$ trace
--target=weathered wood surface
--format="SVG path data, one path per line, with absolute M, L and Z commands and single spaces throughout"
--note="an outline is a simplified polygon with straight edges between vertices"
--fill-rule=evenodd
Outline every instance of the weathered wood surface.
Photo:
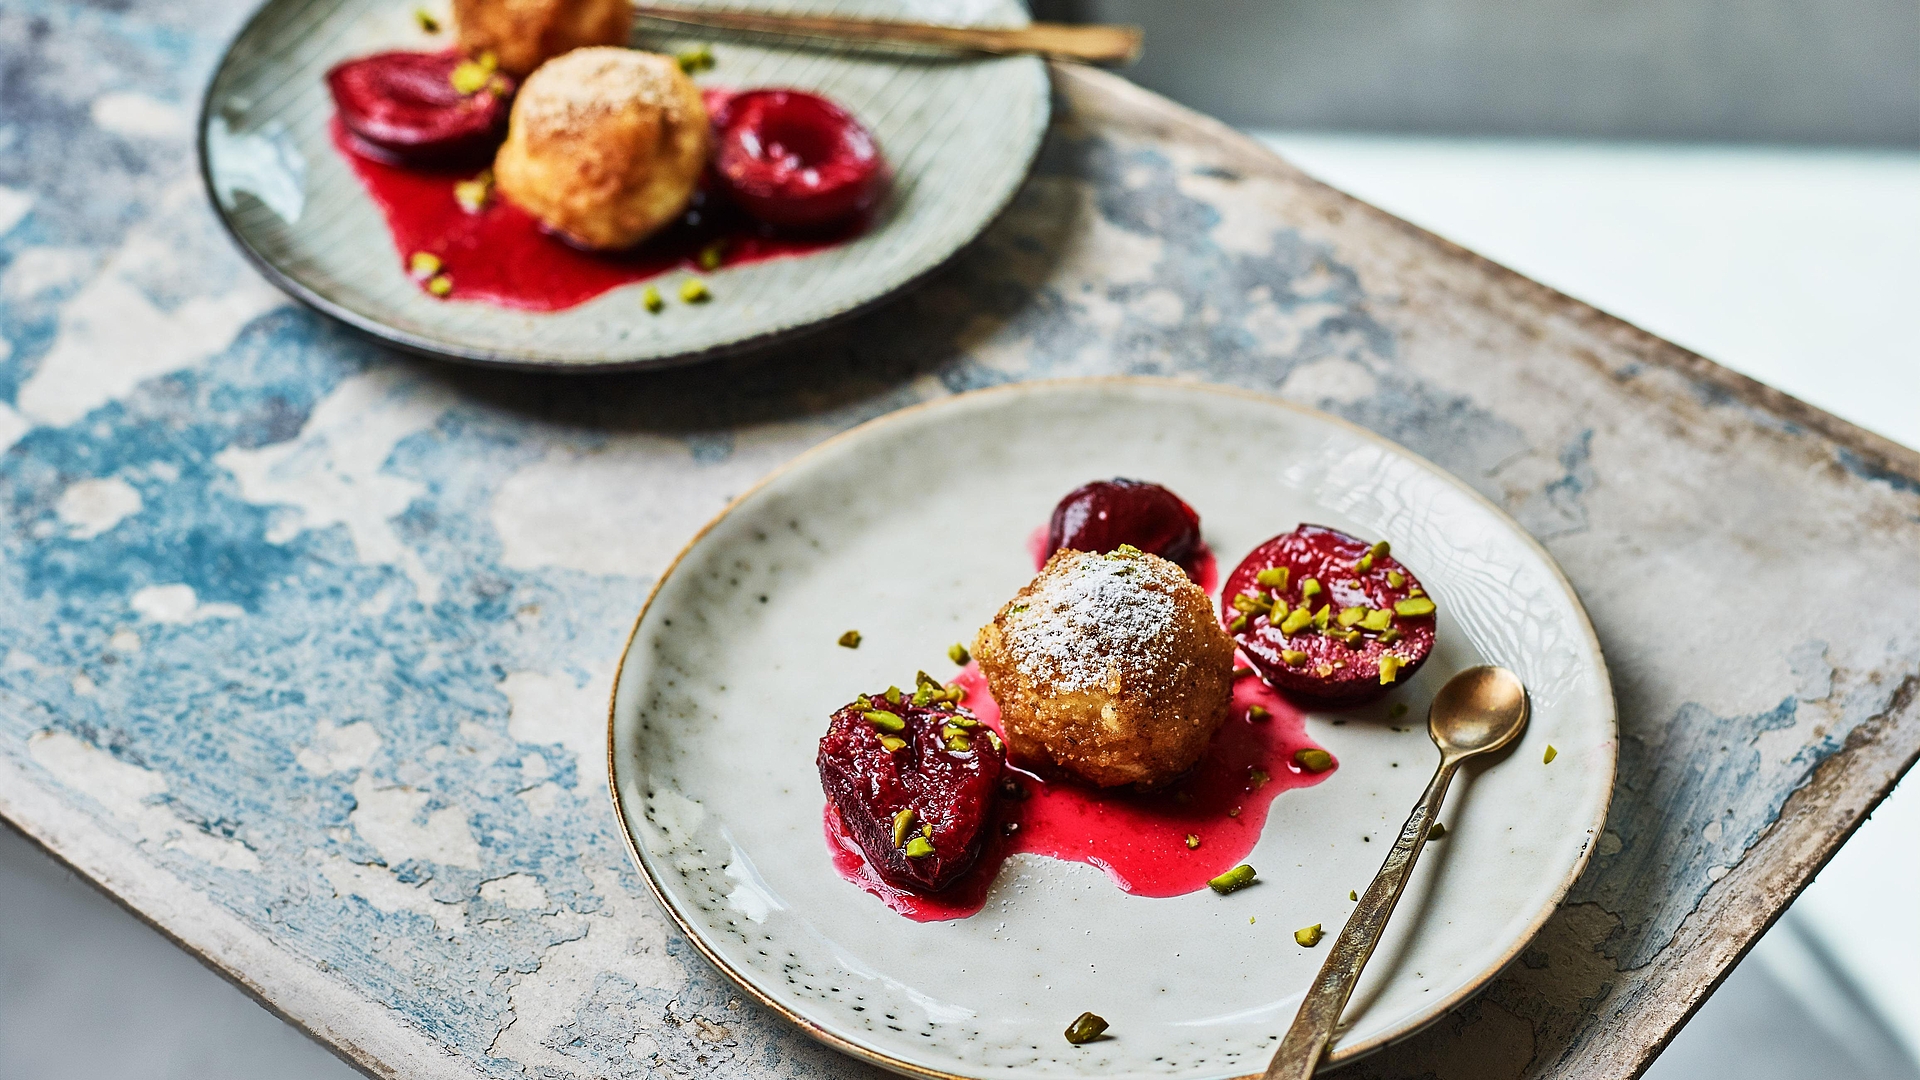
M 842 1076 L 862 1072 L 743 1000 L 666 927 L 625 861 L 601 784 L 603 699 L 621 638 L 651 579 L 687 535 L 745 483 L 828 434 L 911 401 L 1012 379 L 1110 372 L 1170 374 L 1269 390 L 1356 420 L 1445 465 L 1504 506 L 1551 548 L 1587 601 L 1613 668 L 1623 727 L 1622 770 L 1607 834 L 1572 898 L 1509 973 L 1432 1029 L 1353 1068 L 1364 1077 L 1628 1076 L 1639 1070 L 1920 751 L 1920 459 L 1322 188 L 1233 133 L 1102 74 L 1062 71 L 1060 118 L 1036 178 L 985 241 L 909 299 L 780 353 L 650 377 L 564 379 L 459 370 L 391 355 L 283 302 L 230 250 L 200 195 L 187 130 L 193 103 L 242 8 L 182 0 L 103 5 L 21 0 L 0 13 L 0 442 L 0 551 L 0 814 L 352 1061 L 378 1076 Z

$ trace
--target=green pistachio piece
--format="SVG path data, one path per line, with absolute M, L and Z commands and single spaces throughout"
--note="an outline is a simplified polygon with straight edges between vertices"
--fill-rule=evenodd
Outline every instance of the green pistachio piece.
M 957 665 L 964 665 L 970 661 L 970 654 L 967 648 L 962 643 L 955 643 L 949 647 L 947 653 L 951 662 Z
M 1289 665 L 1294 665 L 1304 663 L 1307 659 L 1307 653 L 1303 651 L 1289 650 L 1282 650 L 1281 655 L 1282 661 Z
M 1326 750 L 1315 748 L 1304 748 L 1297 751 L 1293 756 L 1294 762 L 1307 772 L 1314 773 L 1324 772 L 1332 766 L 1332 757 Z
M 1255 882 L 1257 874 L 1254 868 L 1247 864 L 1241 864 L 1208 881 L 1208 886 L 1219 895 L 1226 895 L 1244 888 Z
M 1235 610 L 1245 613 L 1252 613 L 1267 610 L 1270 606 L 1263 598 L 1255 594 L 1242 592 L 1233 598 L 1231 605 Z
M 1294 934 L 1294 938 L 1299 945 L 1310 948 L 1315 946 L 1322 940 L 1324 935 L 1321 924 L 1316 923 L 1311 926 L 1297 930 Z
M 1302 631 L 1313 621 L 1313 617 L 1306 607 L 1302 606 L 1294 609 L 1285 617 L 1280 625 L 1282 632 L 1289 635 L 1296 634 Z
M 1243 614 L 1235 617 L 1228 625 L 1229 632 L 1235 634 L 1243 633 L 1247 629 L 1248 623 L 1248 617 Z
M 897 848 L 903 845 L 914 823 L 915 813 L 912 808 L 903 808 L 892 817 L 892 826 L 893 842 Z
M 1368 552 L 1368 556 L 1376 560 L 1386 557 L 1390 551 L 1390 545 L 1388 541 L 1382 540 L 1371 546 Z
M 1557 756 L 1558 752 L 1555 747 L 1550 744 L 1546 747 L 1543 759 L 1543 764 L 1550 764 Z
M 1329 627 L 1332 610 L 1331 605 L 1324 605 L 1314 614 L 1313 621 L 1316 628 L 1324 631 Z
M 933 854 L 935 850 L 930 840 L 924 836 L 913 836 L 904 844 L 903 853 L 910 858 L 920 858 Z
M 1263 721 L 1268 719 L 1271 714 L 1265 707 L 1256 704 L 1250 706 L 1248 710 L 1248 716 L 1249 720 L 1258 721 Z
M 1404 575 L 1397 571 L 1389 571 L 1387 575 L 1388 583 L 1390 587 L 1397 589 L 1403 586 L 1406 580 Z
M 1340 610 L 1337 616 L 1337 620 L 1340 626 L 1350 628 L 1361 622 L 1367 615 L 1368 609 L 1361 607 L 1347 607 Z
M 1404 664 L 1404 660 L 1397 655 L 1390 653 L 1381 656 L 1379 663 L 1379 681 L 1381 685 L 1389 685 L 1396 681 L 1400 670 Z
M 1065 1029 L 1065 1037 L 1069 1043 L 1076 1045 L 1087 1043 L 1099 1037 L 1108 1029 L 1109 1025 L 1105 1019 L 1091 1012 L 1084 1012 Z
M 863 718 L 878 730 L 889 733 L 898 733 L 904 730 L 905 722 L 903 718 L 893 713 L 880 710 L 874 710 L 863 713 Z
M 1289 567 L 1282 566 L 1266 568 L 1258 572 L 1255 579 L 1257 584 L 1263 587 L 1279 589 L 1285 589 L 1287 585 L 1290 571 Z
M 1201 840 L 1198 834 L 1190 834 L 1185 837 L 1185 846 L 1190 850 L 1196 849 L 1200 846 Z
M 1372 569 L 1374 560 L 1372 555 L 1369 553 L 1364 555 L 1353 564 L 1353 569 L 1356 574 L 1363 575 L 1367 573 Z
M 1315 578 L 1307 577 L 1301 583 L 1301 594 L 1303 601 L 1309 600 L 1321 592 L 1321 585 Z
M 1425 596 L 1411 597 L 1395 602 L 1394 607 L 1395 614 L 1402 616 L 1414 617 L 1432 615 L 1436 609 L 1433 601 Z
M 882 735 L 879 740 L 883 748 L 890 753 L 896 752 L 902 749 L 907 745 L 905 740 L 891 735 Z
M 898 686 L 890 686 L 884 695 L 887 701 L 894 704 L 900 704 L 902 693 Z
M 1386 630 L 1391 626 L 1392 612 L 1386 609 L 1373 609 L 1367 611 L 1358 624 L 1364 629 L 1377 632 Z

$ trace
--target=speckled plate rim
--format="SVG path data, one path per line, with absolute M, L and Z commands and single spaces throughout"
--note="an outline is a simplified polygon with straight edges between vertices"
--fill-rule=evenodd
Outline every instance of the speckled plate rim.
M 583 361 L 543 358 L 524 351 L 462 348 L 395 327 L 328 299 L 277 266 L 243 236 L 220 201 L 212 171 L 209 137 L 214 107 L 214 91 L 237 43 L 246 38 L 277 0 L 262 0 L 223 47 L 202 93 L 195 131 L 195 148 L 201 186 L 216 219 L 242 255 L 268 281 L 300 303 L 372 339 L 429 358 L 511 370 L 587 374 L 682 367 L 769 348 L 810 335 L 858 317 L 913 290 L 972 248 L 1005 214 L 1029 180 L 1052 124 L 1052 71 L 1043 66 L 1048 83 L 1040 121 L 1029 134 L 1020 169 L 1021 179 L 986 216 L 974 234 L 927 267 L 864 301 L 825 314 L 813 321 L 779 328 L 702 349 L 668 355 L 625 360 Z
M 1276 396 L 1240 388 L 1142 376 L 1109 376 L 1023 381 L 917 403 L 860 424 L 812 446 L 749 486 L 692 536 L 656 579 L 622 646 L 615 669 L 607 714 L 607 791 L 628 852 L 657 903 L 700 954 L 744 992 L 826 1046 L 900 1074 L 937 1080 L 981 1080 L 975 1074 L 948 1072 L 905 1061 L 843 1037 L 769 996 L 751 979 L 728 963 L 673 902 L 637 839 L 619 795 L 620 763 L 615 740 L 617 710 L 626 662 L 650 608 L 678 567 L 720 523 L 780 478 L 818 457 L 874 432 L 919 419 L 924 414 L 989 395 L 1008 396 L 1067 388 L 1128 385 L 1184 393 L 1209 393 L 1261 403 L 1330 424 L 1420 466 L 1491 514 L 1540 559 L 1565 593 L 1587 646 L 1599 664 L 1598 692 L 1616 736 L 1605 743 L 1607 787 L 1590 821 L 1573 823 L 1597 837 L 1604 828 L 1618 776 L 1618 707 L 1600 644 L 1578 593 L 1547 549 L 1504 510 L 1451 473 L 1401 445 L 1353 422 Z M 1321 1063 L 1321 1070 L 1338 1067 L 1415 1036 L 1490 983 L 1523 952 L 1558 908 L 1591 859 L 1595 842 L 1583 845 L 1562 878 L 1505 952 L 1459 989 L 1410 1017 L 1399 1029 L 1334 1049 Z M 1236 1080 L 1258 1080 L 1262 1073 L 1250 1073 Z

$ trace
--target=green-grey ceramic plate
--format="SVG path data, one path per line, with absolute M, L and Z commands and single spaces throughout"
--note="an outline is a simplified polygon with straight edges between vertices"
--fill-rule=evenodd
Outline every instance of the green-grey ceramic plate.
M 672 303 L 658 316 L 643 309 L 640 283 L 619 287 L 570 309 L 545 314 L 428 296 L 409 279 L 379 211 L 328 138 L 332 107 L 322 76 L 342 59 L 384 50 L 448 48 L 451 35 L 424 33 L 413 13 L 422 6 L 447 24 L 444 0 L 267 0 L 231 45 L 208 89 L 199 127 L 203 170 L 218 212 L 247 255 L 277 284 L 308 304 L 395 345 L 452 359 L 560 369 L 661 366 L 707 358 L 799 334 L 870 306 L 926 275 L 981 233 L 1013 196 L 1031 167 L 1049 121 L 1050 93 L 1044 63 L 1032 57 L 965 60 L 862 55 L 714 40 L 716 68 L 697 77 L 704 84 L 742 88 L 776 86 L 815 90 L 843 104 L 873 131 L 895 173 L 891 193 L 869 230 L 850 242 L 811 254 L 724 268 L 706 276 L 714 298 L 703 306 Z M 1026 19 L 1014 0 L 876 0 L 772 3 L 768 7 L 1007 25 Z M 700 38 L 650 33 L 638 28 L 634 44 L 671 53 L 702 42 Z M 671 272 L 655 280 L 670 297 L 683 274 Z

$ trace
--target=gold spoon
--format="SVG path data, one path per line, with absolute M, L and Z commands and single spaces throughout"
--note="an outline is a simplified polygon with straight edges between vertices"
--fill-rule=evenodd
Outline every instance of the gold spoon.
M 1440 765 L 1369 888 L 1361 896 L 1302 1003 L 1294 1021 L 1264 1075 L 1263 1080 L 1307 1080 L 1315 1070 L 1333 1034 L 1341 1014 L 1404 889 L 1440 809 L 1448 786 L 1459 765 L 1468 758 L 1497 751 L 1514 741 L 1525 728 L 1530 712 L 1526 688 L 1512 672 L 1498 666 L 1479 666 L 1460 671 L 1443 686 L 1429 707 L 1429 734 L 1442 753 Z
M 954 51 L 995 55 L 1037 54 L 1054 58 L 1106 64 L 1128 64 L 1139 57 L 1142 41 L 1141 29 L 1131 26 L 1036 23 L 1016 28 L 963 27 L 904 21 L 794 15 L 639 4 L 632 7 L 638 18 L 689 26 L 843 41 L 931 46 Z

